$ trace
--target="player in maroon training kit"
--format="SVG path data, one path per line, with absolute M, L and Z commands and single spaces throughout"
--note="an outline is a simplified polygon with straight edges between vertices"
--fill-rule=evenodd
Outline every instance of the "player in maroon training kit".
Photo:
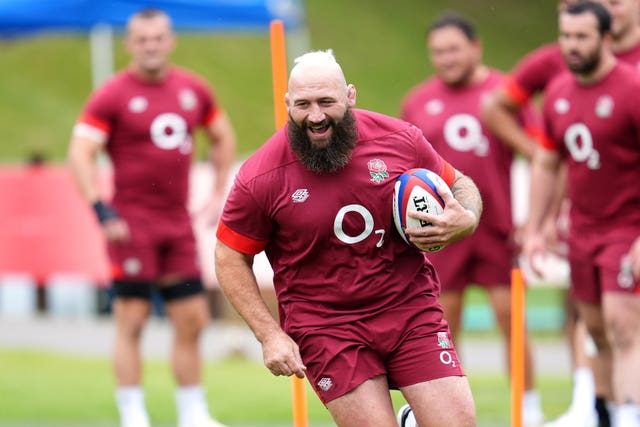
M 305 375 L 340 427 L 397 426 L 389 389 L 398 388 L 414 408 L 418 421 L 431 426 L 476 426 L 475 411 L 469 385 L 458 359 L 438 299 L 440 286 L 433 267 L 421 252 L 407 245 L 394 228 L 392 217 L 392 198 L 395 179 L 409 168 L 426 167 L 439 174 L 454 192 L 445 196 L 446 208 L 440 217 L 416 212 L 415 217 L 433 223 L 431 227 L 406 229 L 411 241 L 423 250 L 451 243 L 473 232 L 480 218 L 481 200 L 474 183 L 441 158 L 417 128 L 397 119 L 372 112 L 354 109 L 356 90 L 346 80 L 331 51 L 310 52 L 297 59 L 290 76 L 286 102 L 291 120 L 242 165 L 226 203 L 217 232 L 216 269 L 221 287 L 262 344 L 265 364 L 274 375 Z M 274 283 L 279 304 L 280 324 L 276 322 L 262 299 L 252 269 L 253 256 L 264 249 L 274 271 Z
M 610 364 L 610 380 L 616 407 L 612 417 L 614 427 L 640 427 L 640 389 L 638 382 L 640 367 L 640 296 L 634 291 L 640 286 L 627 267 L 628 255 L 634 240 L 640 233 L 640 167 L 640 112 L 629 94 L 640 93 L 640 76 L 634 68 L 615 59 L 609 48 L 611 17 L 604 7 L 597 3 L 585 2 L 570 7 L 560 15 L 560 45 L 566 62 L 571 72 L 559 76 L 552 81 L 546 90 L 543 109 L 546 138 L 536 150 L 532 164 L 531 211 L 523 248 L 529 259 L 534 253 L 545 251 L 540 229 L 552 197 L 548 189 L 555 185 L 559 167 L 565 162 L 568 171 L 567 186 L 570 203 L 569 261 L 571 268 L 571 292 L 598 350 L 597 357 Z
M 435 75 L 413 88 L 402 102 L 401 118 L 419 127 L 437 151 L 472 178 L 483 196 L 484 214 L 476 232 L 465 240 L 442 251 L 428 255 L 442 282 L 442 294 L 440 298 L 454 340 L 457 344 L 465 289 L 473 283 L 486 289 L 499 327 L 505 340 L 506 355 L 510 346 L 510 276 L 516 253 L 511 203 L 511 166 L 514 151 L 532 152 L 535 145 L 519 147 L 516 141 L 500 141 L 486 129 L 481 119 L 481 106 L 484 100 L 504 80 L 501 73 L 482 64 L 482 48 L 474 26 L 467 18 L 454 14 L 448 14 L 436 20 L 429 28 L 426 41 Z M 534 387 L 534 375 L 528 339 L 526 345 L 525 393 L 523 403 L 523 426 L 539 426 L 543 420 L 539 395 Z M 533 133 L 539 124 L 533 110 L 530 106 L 521 113 L 521 123 Z
M 127 24 L 126 45 L 131 56 L 130 66 L 115 76 L 92 94 L 75 127 L 69 151 L 69 161 L 81 191 L 95 211 L 104 231 L 113 268 L 114 314 L 116 325 L 114 365 L 118 388 L 116 396 L 123 427 L 147 427 L 149 420 L 141 387 L 141 367 L 140 338 L 144 324 L 150 313 L 152 287 L 157 287 L 164 300 L 168 316 L 175 330 L 172 363 L 177 385 L 176 398 L 179 427 L 213 427 L 221 425 L 210 418 L 201 382 L 201 366 L 198 345 L 199 336 L 209 320 L 209 313 L 198 266 L 196 248 L 187 201 L 189 174 L 194 146 L 193 130 L 202 125 L 213 143 L 212 159 L 216 170 L 216 188 L 208 207 L 212 222 L 218 215 L 235 149 L 235 139 L 231 124 L 203 79 L 187 71 L 170 65 L 168 61 L 175 44 L 169 17 L 161 11 L 149 9 L 135 14 Z M 95 174 L 97 153 L 106 150 L 113 165 L 115 194 L 111 205 L 100 199 Z
M 513 115 L 528 99 L 543 92 L 550 81 L 559 74 L 568 71 L 559 44 L 556 42 L 537 49 L 526 56 L 516 65 L 505 85 L 497 90 L 485 105 L 484 117 L 488 127 L 498 135 L 524 140 L 530 139 L 530 135 L 523 131 L 513 119 Z M 596 375 L 594 383 L 585 343 L 588 337 L 583 322 L 579 321 L 575 306 L 571 299 L 566 299 L 566 331 L 570 346 L 574 368 L 573 379 L 573 398 L 569 410 L 549 426 L 556 427 L 571 427 L 575 425 L 589 424 L 588 418 L 599 418 L 598 427 L 609 427 L 610 423 L 605 400 L 611 396 L 606 384 L 607 378 L 597 364 L 593 367 Z M 630 64 L 637 68 L 640 61 L 640 2 L 636 0 L 601 0 L 602 5 L 610 12 L 612 18 L 611 41 L 610 46 L 615 56 L 620 60 Z M 559 248 L 558 239 L 560 233 L 557 229 L 558 217 L 557 211 L 563 207 L 560 219 L 563 224 L 567 204 L 561 201 L 565 194 L 564 185 L 556 185 L 558 192 L 549 216 L 544 223 L 550 247 Z M 559 11 L 578 1 L 561 0 L 559 4 Z M 596 403 L 597 414 L 592 411 L 594 395 Z

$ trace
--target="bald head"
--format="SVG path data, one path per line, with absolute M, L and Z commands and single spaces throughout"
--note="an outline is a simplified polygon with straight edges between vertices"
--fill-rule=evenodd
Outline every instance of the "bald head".
M 291 92 L 294 88 L 301 84 L 312 84 L 315 82 L 332 85 L 336 88 L 342 88 L 345 93 L 347 89 L 347 83 L 341 67 L 333 55 L 333 53 L 331 49 L 324 51 L 315 51 L 307 53 L 295 59 L 295 64 L 290 73 L 288 90 Z

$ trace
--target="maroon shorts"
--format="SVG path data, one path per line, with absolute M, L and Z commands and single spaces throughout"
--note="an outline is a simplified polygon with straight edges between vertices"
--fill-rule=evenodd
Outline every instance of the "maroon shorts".
M 299 345 L 303 361 L 307 368 L 307 377 L 321 400 L 326 403 L 347 393 L 369 379 L 381 375 L 386 375 L 390 388 L 395 389 L 443 377 L 465 375 L 453 345 L 447 324 L 443 319 L 441 310 L 426 309 L 431 303 L 424 297 L 406 306 L 392 309 L 360 321 L 308 331 L 294 338 Z
M 484 287 L 499 286 L 509 286 L 511 271 L 515 254 L 514 246 L 508 236 L 504 234 L 485 230 L 481 230 L 465 238 L 448 246 L 441 251 L 427 254 L 436 269 L 443 291 L 463 291 L 467 286 L 472 284 Z
M 192 278 L 200 276 L 197 257 L 196 245 L 191 222 L 188 214 L 177 216 L 171 219 L 165 218 L 151 219 L 147 216 L 137 215 L 122 215 L 127 222 L 131 236 L 129 241 L 121 243 L 110 243 L 108 247 L 114 279 L 137 281 L 152 281 L 164 275 L 173 275 L 183 278 Z
M 571 274 L 571 293 L 576 300 L 588 303 L 600 303 L 603 292 L 611 292 L 634 293 L 640 287 L 640 283 L 633 280 L 631 273 L 622 269 L 622 260 L 629 250 L 634 240 L 640 233 L 640 228 L 632 229 L 615 229 L 607 232 L 597 231 L 587 231 L 573 232 L 569 240 L 569 259 Z

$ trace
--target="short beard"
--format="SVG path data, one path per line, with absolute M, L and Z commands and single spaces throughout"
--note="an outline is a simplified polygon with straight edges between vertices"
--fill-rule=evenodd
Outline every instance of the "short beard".
M 304 122 L 301 126 L 289 119 L 288 134 L 291 148 L 296 155 L 305 166 L 310 170 L 317 173 L 329 173 L 337 171 L 347 165 L 350 161 L 352 152 L 355 147 L 357 139 L 357 129 L 355 116 L 350 108 L 346 110 L 341 122 L 336 122 L 328 118 L 332 131 L 331 139 L 327 146 L 320 148 L 313 145 L 307 134 L 307 126 Z
M 577 64 L 574 64 L 567 62 L 567 65 L 571 72 L 575 74 L 588 76 L 592 74 L 599 66 L 601 61 L 600 54 L 600 50 L 592 52 L 589 56 L 585 57 L 583 61 Z

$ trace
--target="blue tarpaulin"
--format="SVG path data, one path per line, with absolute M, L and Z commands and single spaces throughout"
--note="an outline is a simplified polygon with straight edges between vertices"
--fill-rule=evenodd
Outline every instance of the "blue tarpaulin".
M 151 7 L 162 9 L 171 16 L 174 26 L 178 30 L 201 31 L 268 31 L 269 23 L 276 19 L 283 20 L 286 29 L 296 29 L 305 26 L 301 0 L 162 0 L 148 1 L 124 0 L 0 0 L 0 37 L 8 38 L 47 32 L 89 32 L 98 24 L 107 24 L 119 32 L 123 29 L 129 16 L 142 8 Z

